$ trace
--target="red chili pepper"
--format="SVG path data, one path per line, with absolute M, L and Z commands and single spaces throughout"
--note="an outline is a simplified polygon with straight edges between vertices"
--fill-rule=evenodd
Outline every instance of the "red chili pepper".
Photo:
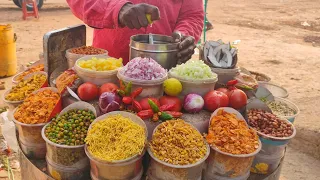
M 227 82 L 227 86 L 234 86 L 239 82 L 236 80 L 231 80 Z
M 165 105 L 160 106 L 159 110 L 160 108 L 160 111 L 168 111 L 172 110 L 172 108 L 176 105 L 172 104 L 169 104 Z
M 132 102 L 132 98 L 127 96 L 125 96 L 124 98 L 123 96 L 122 102 L 127 105 L 130 105 Z
M 138 112 L 142 111 L 142 107 L 138 101 L 134 100 L 133 100 L 132 104 L 133 108 L 136 112 Z
M 153 112 L 150 108 L 149 110 L 144 110 L 137 113 L 138 116 L 142 119 L 143 119 L 143 120 L 152 118 L 154 113 Z
M 143 90 L 143 89 L 144 88 L 140 87 L 138 88 L 131 93 L 131 97 L 134 98 L 135 98 L 139 95 L 140 95 Z
M 164 111 L 168 114 L 169 114 L 174 118 L 178 118 L 182 116 L 184 114 L 180 112 L 170 111 Z

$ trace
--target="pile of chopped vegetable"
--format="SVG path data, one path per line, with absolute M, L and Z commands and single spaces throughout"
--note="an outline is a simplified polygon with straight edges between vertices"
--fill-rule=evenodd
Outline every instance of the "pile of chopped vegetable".
M 163 67 L 154 60 L 151 58 L 145 58 L 137 57 L 128 62 L 126 66 L 121 70 L 122 75 L 123 75 L 129 78 L 140 80 L 155 80 L 163 78 L 166 76 L 167 72 Z
M 170 71 L 170 74 L 174 76 L 186 79 L 195 80 L 195 79 L 199 80 L 212 79 L 217 78 L 217 75 L 211 71 L 210 67 L 203 62 L 204 61 L 196 60 L 190 60 L 183 64 L 179 65 L 174 68 L 173 67 Z
M 87 136 L 85 141 L 88 146 L 89 152 L 96 158 L 102 160 L 108 161 L 112 161 L 123 160 L 132 157 L 136 155 L 141 155 L 145 146 L 146 138 L 146 132 L 144 128 L 131 120 L 119 114 L 110 116 L 103 120 L 97 122 L 93 124 L 91 129 L 89 129 Z
M 103 71 L 114 70 L 118 68 L 123 66 L 122 62 L 122 58 L 117 59 L 115 58 L 102 58 L 92 57 L 91 59 L 87 60 L 80 60 L 78 63 L 78 65 L 82 68 L 88 69 L 96 71 Z

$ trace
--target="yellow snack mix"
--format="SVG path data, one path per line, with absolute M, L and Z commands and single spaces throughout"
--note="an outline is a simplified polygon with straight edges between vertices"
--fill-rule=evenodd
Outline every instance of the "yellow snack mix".
M 78 62 L 78 65 L 82 68 L 88 69 L 96 71 L 103 71 L 114 70 L 123 66 L 122 62 L 123 62 L 122 58 L 117 59 L 115 58 L 102 58 L 92 57 L 91 59 L 87 60 L 82 60 Z
M 146 138 L 146 133 L 145 129 L 136 123 L 129 119 L 119 114 L 110 116 L 103 120 L 97 122 L 93 124 L 91 129 L 89 129 L 87 136 L 85 141 L 88 146 L 88 151 L 96 158 L 102 160 L 108 161 L 112 161 L 123 160 L 134 156 L 138 154 L 141 155 L 145 146 Z
M 42 74 L 35 74 L 31 78 L 19 82 L 18 85 L 14 86 L 11 90 L 5 97 L 6 100 L 11 101 L 21 101 L 23 100 L 34 91 L 40 89 L 43 84 L 44 84 L 46 80 L 46 76 Z
M 192 126 L 184 121 L 185 120 L 172 120 L 164 122 L 158 126 L 155 132 L 152 137 L 152 140 L 149 145 L 151 150 L 155 157 L 165 162 L 176 165 L 184 165 L 193 164 L 197 162 L 204 157 L 207 152 L 207 148 L 204 140 L 200 133 Z
M 17 78 L 17 81 L 19 81 L 23 80 L 24 77 L 30 74 L 35 72 L 44 71 L 44 64 L 41 64 L 34 66 L 20 74 Z

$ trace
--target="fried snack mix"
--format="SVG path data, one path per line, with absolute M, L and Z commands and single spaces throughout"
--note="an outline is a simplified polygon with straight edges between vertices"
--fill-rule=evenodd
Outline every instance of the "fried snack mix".
M 185 120 L 173 120 L 167 121 L 159 125 L 156 130 L 152 137 L 152 141 L 150 142 L 150 146 L 151 150 L 155 157 L 165 162 L 176 165 L 183 165 L 194 164 L 200 160 L 206 155 L 207 151 L 206 143 L 200 133 L 192 126 L 184 121 Z
M 26 80 L 20 81 L 17 85 L 13 87 L 9 93 L 5 96 L 5 99 L 9 101 L 20 101 L 24 100 L 27 96 L 36 90 L 40 89 L 42 85 L 46 82 L 46 76 L 42 74 L 35 74 L 30 78 Z
M 212 117 L 211 122 L 209 128 L 208 135 L 206 136 L 207 142 L 211 145 L 224 152 L 234 154 L 236 155 L 253 153 L 259 146 L 258 136 L 254 130 L 248 127 L 244 120 L 238 119 L 235 114 L 229 113 L 221 109 L 217 114 L 217 115 Z
M 71 69 L 69 69 L 65 71 L 56 79 L 56 86 L 60 93 L 65 92 L 63 91 L 67 88 L 65 87 L 72 85 L 76 79 L 77 80 L 79 78 L 75 71 Z
M 36 124 L 45 123 L 49 121 L 49 118 L 60 98 L 60 97 L 59 93 L 54 92 L 50 89 L 46 89 L 46 90 L 29 95 L 25 100 L 18 108 L 14 114 L 14 118 L 18 121 L 27 124 Z
M 17 77 L 17 81 L 21 81 L 24 77 L 30 74 L 35 72 L 44 71 L 44 64 L 41 64 L 37 65 L 27 70 L 22 73 Z

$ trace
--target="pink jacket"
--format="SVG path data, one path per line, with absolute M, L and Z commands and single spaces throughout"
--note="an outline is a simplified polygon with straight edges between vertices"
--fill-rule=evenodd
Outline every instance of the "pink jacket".
M 67 0 L 68 3 L 74 15 L 81 19 L 88 25 L 92 27 L 99 28 L 94 30 L 93 46 L 96 47 L 105 49 L 109 51 L 109 55 L 117 58 L 122 57 L 127 64 L 129 57 L 129 48 L 130 36 L 138 34 L 145 34 L 149 33 L 158 34 L 170 35 L 175 31 L 179 31 L 184 34 L 194 36 L 197 42 L 202 34 L 204 16 L 203 3 L 201 0 L 133 0 L 129 1 L 125 0 Z M 118 16 L 120 10 L 124 4 L 132 1 L 132 4 L 145 3 L 157 6 L 160 11 L 160 15 L 161 19 L 153 24 L 152 27 L 142 28 L 138 30 L 132 30 L 126 27 L 122 28 L 119 27 Z

